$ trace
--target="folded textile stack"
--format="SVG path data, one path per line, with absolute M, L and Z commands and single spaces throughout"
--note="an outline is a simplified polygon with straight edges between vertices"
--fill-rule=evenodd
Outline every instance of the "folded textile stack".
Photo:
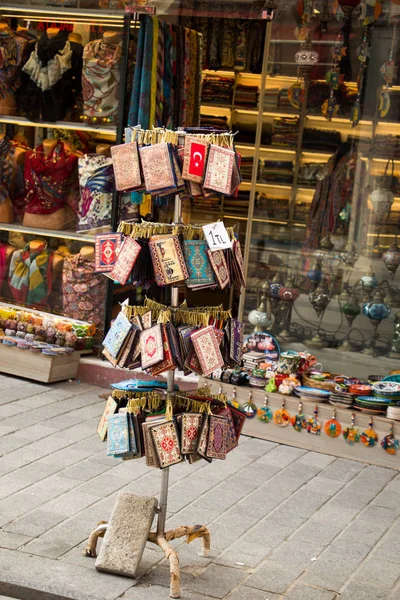
M 261 177 L 262 182 L 267 183 L 274 183 L 289 184 L 293 183 L 293 161 L 275 161 L 265 160 L 263 166 Z
M 264 112 L 273 111 L 277 109 L 278 105 L 278 100 L 280 89 L 281 88 L 268 88 L 265 90 L 264 101 Z
M 236 198 L 230 197 L 224 197 L 224 210 L 226 213 L 238 215 L 243 216 L 247 216 L 249 207 L 250 191 L 239 190 L 238 196 Z
M 373 148 L 373 155 L 376 157 L 399 159 L 400 157 L 400 136 L 388 135 L 376 135 L 374 139 Z
M 218 104 L 231 105 L 232 103 L 234 79 L 230 77 L 223 77 L 216 75 L 209 75 L 207 74 L 203 82 L 202 93 L 202 104 Z
M 296 117 L 283 117 L 279 118 L 275 118 L 273 122 L 272 131 L 272 146 L 295 149 L 297 145 L 299 126 L 299 119 Z
M 255 216 L 261 216 L 273 219 L 283 220 L 287 220 L 289 217 L 289 202 L 287 198 L 267 197 L 263 192 L 256 201 Z
M 284 88 L 280 90 L 278 98 L 278 107 L 280 110 L 284 110 L 291 111 L 295 112 L 296 110 L 291 104 L 289 100 L 288 92 L 288 88 Z
M 255 144 L 256 127 L 256 123 L 254 119 L 253 122 L 241 121 L 237 121 L 232 125 L 232 129 L 238 132 L 235 138 L 236 143 L 242 143 Z M 264 121 L 263 126 L 261 141 L 262 145 L 270 145 L 272 137 L 272 124 Z
M 244 181 L 251 181 L 252 177 L 253 165 L 253 157 L 251 156 L 242 156 L 241 161 L 241 169 L 242 177 Z M 261 165 L 261 161 L 262 160 L 258 159 L 258 169 L 257 180 L 260 175 Z
M 228 121 L 228 116 L 223 116 L 211 115 L 201 114 L 200 119 L 200 123 L 201 127 L 211 127 L 216 130 L 227 131 L 229 130 Z
M 315 187 L 325 165 L 324 163 L 305 163 L 300 165 L 298 177 L 298 184 L 303 187 Z
M 259 90 L 258 86 L 250 86 L 238 84 L 236 90 L 235 101 L 235 105 L 239 107 L 251 109 L 256 109 L 258 104 L 258 100 Z
M 295 205 L 294 219 L 298 222 L 305 223 L 307 222 L 308 215 L 310 208 L 310 204 L 306 202 L 300 202 Z
M 194 210 L 200 210 L 204 211 L 205 210 L 210 212 L 220 212 L 222 202 L 221 197 L 217 196 L 209 197 L 205 198 L 202 196 L 198 196 L 200 197 L 195 197 L 190 200 Z
M 341 135 L 339 131 L 322 130 L 311 128 L 305 128 L 303 135 L 303 149 L 308 150 L 314 150 L 322 152 L 335 152 L 341 143 Z

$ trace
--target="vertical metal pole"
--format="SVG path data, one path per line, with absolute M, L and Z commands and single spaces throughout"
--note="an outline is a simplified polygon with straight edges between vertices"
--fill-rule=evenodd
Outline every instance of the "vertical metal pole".
M 165 468 L 162 472 L 161 488 L 158 519 L 157 522 L 157 536 L 163 536 L 165 532 L 165 527 L 167 507 L 168 498 L 169 468 Z M 174 219 L 174 223 L 180 223 L 181 219 L 181 200 L 178 194 L 175 196 Z M 175 377 L 175 371 L 173 369 L 167 373 L 167 393 L 171 395 L 174 391 Z M 178 306 L 179 298 L 179 291 L 177 287 L 172 287 L 171 292 L 171 307 L 175 308 Z
M 262 68 L 262 73 L 260 86 L 259 105 L 255 142 L 255 149 L 254 153 L 252 175 L 250 193 L 249 210 L 248 212 L 244 250 L 244 270 L 245 280 L 247 279 L 249 260 L 251 238 L 254 212 L 255 196 L 257 184 L 258 168 L 258 162 L 260 154 L 260 149 L 263 124 L 263 118 L 265 91 L 267 75 L 268 62 L 272 31 L 272 21 L 267 21 L 266 26 L 266 30 Z M 245 293 L 241 293 L 239 304 L 238 319 L 242 322 L 243 316 L 245 297 Z
M 122 144 L 126 122 L 126 89 L 128 74 L 128 70 L 130 38 L 130 28 L 132 20 L 138 21 L 138 14 L 124 13 L 123 35 L 120 76 L 119 101 L 118 109 L 119 107 L 116 137 L 116 144 Z M 104 325 L 106 334 L 109 329 L 112 316 L 114 282 L 109 278 L 107 283 L 106 300 L 105 321 Z M 119 192 L 114 188 L 112 198 L 111 223 L 111 231 L 116 231 L 118 226 L 120 207 L 120 197 Z

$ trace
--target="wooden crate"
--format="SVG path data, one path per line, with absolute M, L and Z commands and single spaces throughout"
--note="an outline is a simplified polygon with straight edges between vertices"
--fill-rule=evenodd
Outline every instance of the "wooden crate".
M 75 378 L 78 370 L 80 355 L 78 351 L 68 355 L 52 356 L 32 352 L 28 350 L 23 350 L 16 347 L 0 344 L 0 373 L 7 374 L 47 383 L 65 380 Z

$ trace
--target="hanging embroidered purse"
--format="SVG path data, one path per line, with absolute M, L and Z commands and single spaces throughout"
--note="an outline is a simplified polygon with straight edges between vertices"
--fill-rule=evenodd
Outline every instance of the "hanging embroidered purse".
M 230 195 L 232 187 L 232 178 L 234 165 L 236 161 L 235 153 L 232 149 L 221 147 L 222 146 L 211 145 L 209 151 L 206 171 L 203 186 L 208 190 L 212 190 L 221 194 Z
M 138 147 L 136 142 L 130 142 L 132 143 L 123 144 L 111 147 L 111 153 L 113 164 L 116 188 L 118 191 L 133 190 L 141 187 L 142 182 L 140 170 L 140 164 L 139 160 Z

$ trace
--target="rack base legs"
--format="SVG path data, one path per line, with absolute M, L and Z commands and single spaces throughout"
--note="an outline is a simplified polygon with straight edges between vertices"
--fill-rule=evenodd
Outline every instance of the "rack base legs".
M 148 541 L 159 546 L 163 551 L 170 564 L 170 594 L 171 598 L 180 598 L 180 567 L 178 553 L 169 542 L 175 539 L 186 537 L 186 542 L 189 543 L 198 538 L 202 538 L 202 556 L 208 556 L 210 549 L 210 535 L 209 531 L 205 526 L 199 525 L 193 526 L 181 526 L 173 530 L 168 531 L 163 535 L 158 535 L 154 532 L 149 534 Z M 98 555 L 96 551 L 98 539 L 104 536 L 108 526 L 107 522 L 103 521 L 98 524 L 89 537 L 88 544 L 83 553 L 85 556 L 94 558 Z

